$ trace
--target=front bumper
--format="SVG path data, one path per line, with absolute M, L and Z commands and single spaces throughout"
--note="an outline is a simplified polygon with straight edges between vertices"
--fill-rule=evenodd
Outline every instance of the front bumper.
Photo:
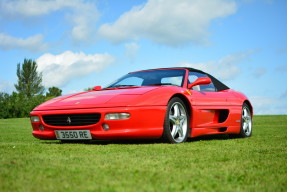
M 106 139 L 121 139 L 144 138 L 158 138 L 162 136 L 163 131 L 164 119 L 166 110 L 166 106 L 146 106 L 144 107 L 127 107 L 105 108 L 78 109 L 62 110 L 33 111 L 29 114 L 32 116 L 39 116 L 40 120 L 39 122 L 31 122 L 33 130 L 32 135 L 38 139 L 51 140 L 56 140 L 55 130 L 90 130 L 91 135 L 93 139 L 97 140 Z M 98 123 L 92 125 L 80 126 L 63 126 L 65 127 L 47 125 L 43 120 L 42 115 L 63 114 L 74 114 L 78 113 L 100 113 L 101 117 Z M 122 120 L 105 120 L 105 115 L 108 113 L 120 113 L 122 112 L 126 112 L 130 113 L 130 118 Z M 109 130 L 104 130 L 103 124 L 109 124 Z M 43 129 L 40 129 L 40 125 L 42 125 Z

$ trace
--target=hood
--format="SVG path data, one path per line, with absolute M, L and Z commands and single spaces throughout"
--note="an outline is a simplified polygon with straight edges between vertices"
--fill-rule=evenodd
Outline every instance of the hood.
M 134 88 L 120 88 L 109 90 L 91 91 L 75 94 L 63 96 L 58 97 L 50 100 L 40 105 L 34 109 L 34 111 L 41 110 L 69 109 L 84 108 L 108 107 L 126 106 L 130 106 L 133 100 L 137 99 L 139 96 L 156 89 L 159 87 L 136 87 Z

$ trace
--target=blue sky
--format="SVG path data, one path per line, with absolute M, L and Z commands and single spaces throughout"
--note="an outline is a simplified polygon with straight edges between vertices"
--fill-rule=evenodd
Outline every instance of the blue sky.
M 46 88 L 53 86 L 59 87 L 66 94 L 81 91 L 86 88 L 98 85 L 104 86 L 116 79 L 131 71 L 154 68 L 181 66 L 194 67 L 210 73 L 215 76 L 233 89 L 243 92 L 249 97 L 255 109 L 255 114 L 287 114 L 287 0 L 153 0 L 123 0 L 119 1 L 111 0 L 57 0 L 51 1 L 29 0 L 0 0 L 0 91 L 10 93 L 15 90 L 14 85 L 17 81 L 16 70 L 17 64 L 23 62 L 24 58 L 36 60 L 38 64 L 38 69 L 43 75 L 43 82 Z

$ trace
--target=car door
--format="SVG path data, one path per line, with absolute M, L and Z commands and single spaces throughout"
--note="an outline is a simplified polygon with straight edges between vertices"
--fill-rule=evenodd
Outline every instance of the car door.
M 192 107 L 192 108 L 193 127 L 203 127 L 214 126 L 220 122 L 219 117 L 220 113 L 224 112 L 225 114 L 228 109 L 227 95 L 227 91 L 226 90 L 218 91 L 217 90 L 213 83 L 208 84 L 210 85 L 198 85 L 194 87 L 192 87 L 191 91 L 190 100 Z M 188 79 L 189 83 L 191 83 L 200 77 L 208 77 L 206 74 L 197 72 L 189 72 L 189 76 Z

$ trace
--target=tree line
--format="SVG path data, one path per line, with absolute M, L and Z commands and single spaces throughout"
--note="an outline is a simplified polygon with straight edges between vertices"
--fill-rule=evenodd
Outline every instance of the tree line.
M 17 70 L 16 75 L 17 73 L 18 80 L 16 84 L 14 84 L 16 90 L 10 94 L 4 92 L 0 92 L 0 118 L 14 118 L 29 117 L 29 113 L 37 106 L 42 103 L 57 96 L 61 96 L 62 90 L 56 87 L 52 87 L 48 88 L 48 92 L 45 93 L 45 89 L 42 83 L 42 73 L 37 72 L 37 64 L 34 60 L 30 59 L 24 59 L 24 61 L 22 64 L 18 63 L 17 66 Z

